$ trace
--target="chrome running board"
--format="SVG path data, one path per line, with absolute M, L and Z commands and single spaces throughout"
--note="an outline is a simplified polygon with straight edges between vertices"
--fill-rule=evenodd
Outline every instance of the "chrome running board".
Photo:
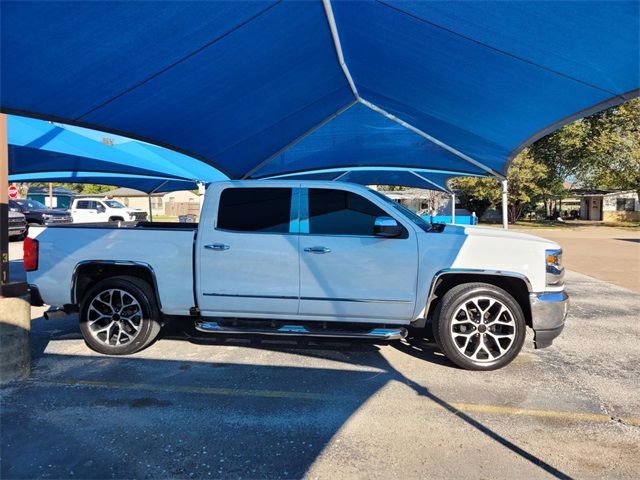
M 370 330 L 347 330 L 315 329 L 310 329 L 303 325 L 283 325 L 271 328 L 267 327 L 260 328 L 250 327 L 235 327 L 223 326 L 214 321 L 195 321 L 195 330 L 206 333 L 223 334 L 239 334 L 262 335 L 285 336 L 308 336 L 329 338 L 366 339 L 391 340 L 400 340 L 406 337 L 407 333 L 406 329 L 401 327 L 397 328 L 374 328 Z

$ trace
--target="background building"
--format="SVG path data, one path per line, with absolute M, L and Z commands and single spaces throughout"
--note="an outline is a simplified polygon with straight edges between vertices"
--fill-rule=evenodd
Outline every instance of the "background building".
M 607 190 L 573 190 L 573 198 L 579 199 L 579 212 L 580 218 L 584 220 L 603 221 L 640 221 L 640 204 L 637 192 L 630 190 L 625 191 Z

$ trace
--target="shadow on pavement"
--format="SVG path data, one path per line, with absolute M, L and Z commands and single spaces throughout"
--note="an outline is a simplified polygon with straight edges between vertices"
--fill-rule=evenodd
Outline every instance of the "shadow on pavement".
M 302 342 L 280 345 L 262 342 L 244 343 L 242 347 L 276 351 L 288 351 L 313 358 L 338 359 L 346 364 L 344 369 L 226 363 L 215 361 L 184 361 L 119 357 L 50 354 L 44 351 L 49 341 L 80 338 L 75 318 L 71 317 L 58 323 L 35 320 L 33 339 L 35 366 L 31 380 L 7 385 L 2 391 L 2 464 L 0 470 L 1 478 L 153 478 L 157 477 L 208 478 L 214 477 L 269 478 L 303 477 L 338 431 L 372 396 L 390 382 L 401 382 L 429 401 L 434 402 L 468 425 L 557 478 L 570 478 L 565 474 L 454 407 L 425 387 L 407 378 L 388 363 L 377 345 L 366 342 Z M 412 341 L 396 348 L 425 360 L 446 364 L 426 339 Z M 174 325 L 165 336 L 192 342 Z M 232 349 L 241 339 L 226 339 Z

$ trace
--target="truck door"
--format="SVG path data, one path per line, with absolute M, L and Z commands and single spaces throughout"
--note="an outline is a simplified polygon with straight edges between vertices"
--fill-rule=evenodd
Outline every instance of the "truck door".
M 77 200 L 73 206 L 72 211 L 72 217 L 74 223 L 84 223 L 97 222 L 97 209 L 95 201 L 87 200 Z
M 374 220 L 380 216 L 392 216 L 370 200 L 357 193 L 344 190 L 328 188 L 302 188 L 301 193 L 300 241 L 300 315 L 321 316 L 338 319 L 350 317 L 350 321 L 382 319 L 406 321 L 412 317 L 416 299 L 416 287 L 418 268 L 417 240 L 414 232 L 409 229 L 399 238 L 382 238 L 374 235 Z
M 221 191 L 217 211 L 213 208 L 205 210 L 209 214 L 199 228 L 196 257 L 198 281 L 196 286 L 199 306 L 204 316 L 220 316 L 255 312 L 255 317 L 292 314 L 297 314 L 299 301 L 298 214 L 298 189 L 288 188 L 230 186 Z

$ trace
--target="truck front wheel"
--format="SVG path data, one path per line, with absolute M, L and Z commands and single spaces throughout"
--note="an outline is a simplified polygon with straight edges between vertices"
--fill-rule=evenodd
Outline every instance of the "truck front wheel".
M 521 350 L 525 336 L 526 325 L 521 307 L 509 293 L 502 289 L 493 285 L 482 283 L 470 283 L 459 285 L 451 289 L 443 296 L 434 313 L 434 336 L 439 346 L 450 360 L 460 367 L 471 370 L 492 370 L 500 368 L 511 362 Z
M 112 355 L 122 355 L 131 354 L 143 349 L 154 341 L 160 331 L 160 315 L 156 302 L 154 292 L 149 284 L 135 277 L 123 276 L 118 276 L 105 279 L 99 282 L 84 295 L 80 310 L 80 327 L 84 338 L 89 347 L 100 353 Z

